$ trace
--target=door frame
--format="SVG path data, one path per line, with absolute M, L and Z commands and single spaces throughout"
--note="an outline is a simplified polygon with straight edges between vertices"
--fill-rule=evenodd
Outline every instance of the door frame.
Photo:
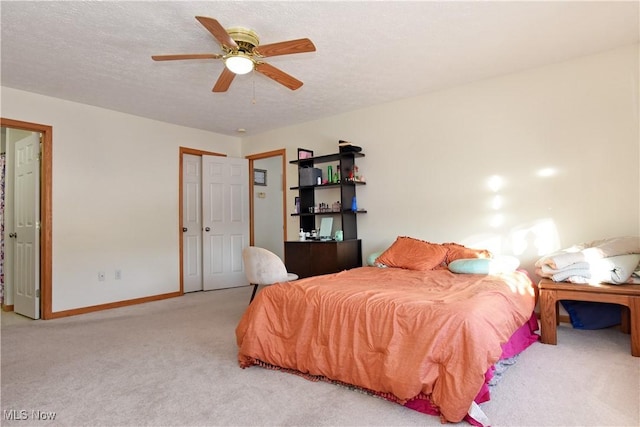
M 283 195 L 282 207 L 283 223 L 283 241 L 287 241 L 287 225 L 286 208 L 287 204 L 286 179 L 286 149 L 280 149 L 272 151 L 244 156 L 249 162 L 249 201 L 250 223 L 250 245 L 253 246 L 255 242 L 254 219 L 254 186 L 253 182 L 254 170 L 254 160 L 280 156 L 282 160 L 282 178 L 281 182 Z
M 52 126 L 4 118 L 0 118 L 0 127 L 4 127 L 39 133 L 42 135 L 41 159 L 40 212 L 40 221 L 41 225 L 40 234 L 40 318 L 45 320 L 53 318 L 52 313 Z M 13 306 L 3 306 L 3 310 L 12 312 Z
M 179 191 L 178 199 L 179 215 L 178 221 L 179 249 L 179 295 L 184 295 L 184 271 L 183 250 L 184 250 L 182 229 L 183 225 L 183 155 L 188 154 L 200 156 L 207 155 L 224 157 L 228 156 L 225 154 L 180 146 L 179 149 L 179 183 L 178 187 Z

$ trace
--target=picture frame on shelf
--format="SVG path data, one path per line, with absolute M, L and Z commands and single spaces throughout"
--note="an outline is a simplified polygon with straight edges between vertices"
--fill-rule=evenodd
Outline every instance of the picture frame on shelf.
M 254 169 L 254 185 L 266 186 L 267 184 L 267 170 L 263 169 Z
M 308 159 L 313 157 L 313 151 L 311 150 L 306 149 L 298 148 L 298 160 Z

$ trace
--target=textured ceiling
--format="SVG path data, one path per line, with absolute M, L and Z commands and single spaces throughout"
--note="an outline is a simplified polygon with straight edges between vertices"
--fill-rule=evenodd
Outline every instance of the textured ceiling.
M 526 2 L 394 1 L 356 2 L 316 1 L 278 2 L 179 1 L 145 2 L 65 2 L 2 1 L 0 5 L 1 23 L 1 85 L 223 134 L 242 136 L 235 131 L 241 127 L 249 134 L 312 120 L 499 75 L 515 72 L 638 42 L 639 38 L 639 9 L 637 1 L 612 2 Z M 153 62 L 150 55 L 180 53 L 221 53 L 216 40 L 195 20 L 196 14 L 216 18 L 224 27 L 241 26 L 256 30 L 262 44 L 307 37 L 315 43 L 317 52 L 267 58 L 269 63 L 305 82 L 294 92 L 257 73 L 236 77 L 227 93 L 212 93 L 212 88 L 224 65 L 220 60 L 204 60 Z

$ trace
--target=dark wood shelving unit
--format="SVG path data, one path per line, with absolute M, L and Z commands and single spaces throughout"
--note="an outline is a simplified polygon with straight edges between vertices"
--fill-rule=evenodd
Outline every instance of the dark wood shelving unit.
M 300 212 L 291 215 L 299 218 L 300 228 L 307 232 L 316 229 L 316 217 L 321 216 L 333 216 L 339 218 L 338 228 L 343 231 L 343 241 L 319 241 L 315 240 L 285 242 L 285 262 L 287 270 L 297 274 L 302 278 L 316 275 L 336 272 L 351 268 L 362 266 L 361 240 L 357 238 L 357 215 L 366 214 L 367 210 L 359 209 L 355 212 L 351 210 L 352 199 L 356 196 L 356 188 L 367 184 L 365 182 L 345 180 L 356 166 L 355 159 L 365 157 L 362 152 L 343 152 L 333 154 L 289 161 L 298 166 L 299 170 L 303 168 L 316 167 L 320 164 L 338 162 L 340 182 L 317 185 L 310 185 L 291 187 L 289 189 L 298 191 L 300 204 Z M 316 191 L 333 190 L 337 189 L 340 193 L 340 201 L 342 209 L 340 211 L 308 212 L 310 207 L 315 207 Z

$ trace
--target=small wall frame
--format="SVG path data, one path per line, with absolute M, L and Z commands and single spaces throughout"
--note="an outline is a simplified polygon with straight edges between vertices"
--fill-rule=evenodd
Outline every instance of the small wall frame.
M 254 185 L 266 186 L 267 184 L 267 170 L 263 169 L 254 169 Z

